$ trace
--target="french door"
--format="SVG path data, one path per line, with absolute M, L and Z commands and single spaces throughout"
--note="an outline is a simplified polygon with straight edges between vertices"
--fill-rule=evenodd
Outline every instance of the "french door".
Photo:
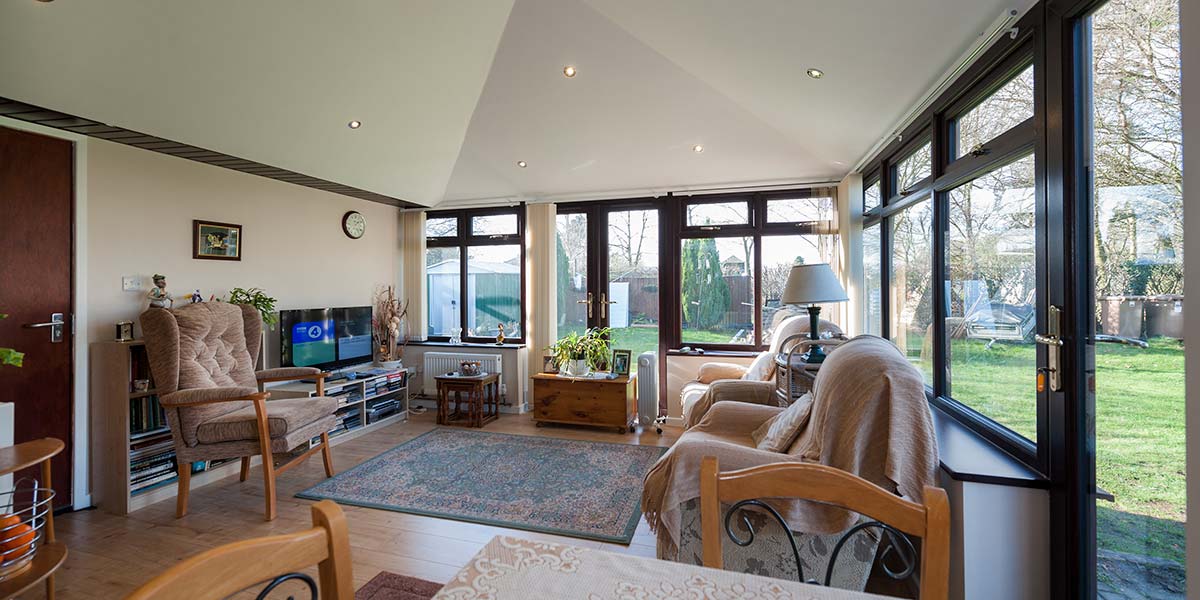
M 613 348 L 632 351 L 631 373 L 637 371 L 636 357 L 643 352 L 659 350 L 660 338 L 660 209 L 655 201 L 625 202 L 615 206 L 599 203 L 589 206 L 562 206 L 557 216 L 558 314 L 558 337 L 596 327 L 609 327 Z
M 1184 529 L 1186 520 L 1184 399 L 1182 142 L 1178 0 L 1110 0 L 1087 6 L 1072 22 L 1076 175 L 1073 238 L 1081 252 L 1074 253 L 1078 335 L 1069 351 L 1080 357 L 1076 398 L 1081 427 L 1067 429 L 1067 440 L 1077 456 L 1074 495 L 1068 502 L 1083 520 L 1078 532 L 1086 542 L 1079 548 L 1082 596 L 1108 598 L 1183 598 L 1186 590 Z

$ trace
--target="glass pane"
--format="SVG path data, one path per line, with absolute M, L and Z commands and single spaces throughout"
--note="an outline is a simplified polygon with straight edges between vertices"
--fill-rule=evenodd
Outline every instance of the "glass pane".
M 1034 69 L 1031 64 L 1019 74 L 981 102 L 956 120 L 957 137 L 956 144 L 956 158 L 965 155 L 980 145 L 991 140 L 1034 115 Z
M 518 220 L 517 216 L 514 212 L 513 214 L 505 214 L 481 216 L 476 216 L 471 218 L 471 231 L 473 236 L 500 235 L 516 235 L 518 232 Z
M 896 184 L 894 190 L 902 193 L 932 174 L 932 150 L 931 143 L 926 143 L 915 152 L 898 163 L 894 169 L 895 180 Z
M 830 196 L 819 197 L 784 199 L 772 199 L 767 202 L 767 219 L 769 223 L 819 222 L 833 220 L 834 202 Z
M 682 343 L 753 344 L 753 309 L 754 291 L 753 238 L 749 237 L 688 239 L 681 241 Z
M 1186 447 L 1185 428 L 1185 347 L 1182 333 L 1184 277 L 1184 205 L 1182 193 L 1179 4 L 1168 0 L 1130 2 L 1113 0 L 1088 19 L 1091 35 L 1092 136 L 1094 280 L 1096 332 L 1111 342 L 1143 340 L 1146 346 L 1111 343 L 1094 344 L 1096 485 L 1112 494 L 1113 501 L 1097 500 L 1098 596 L 1109 598 L 1185 598 Z
M 917 365 L 923 374 L 926 383 L 932 385 L 933 380 L 932 333 L 933 309 L 932 254 L 932 202 L 927 199 L 891 217 L 892 231 L 890 261 L 890 296 L 892 300 L 890 309 L 891 339 L 903 350 L 910 361 Z
M 428 218 L 426 221 L 426 236 L 431 238 L 442 237 L 453 237 L 457 236 L 457 225 L 458 219 L 454 217 L 442 217 L 440 218 Z
M 459 248 L 428 248 L 426 252 L 427 303 L 428 313 L 427 333 L 431 336 L 452 336 L 452 330 L 460 326 L 461 277 L 461 256 Z
M 561 214 L 556 216 L 557 296 L 558 334 L 560 338 L 572 333 L 581 333 L 587 329 L 587 241 L 587 214 Z
M 496 337 L 502 324 L 505 336 L 511 338 L 521 337 L 521 245 L 500 245 L 496 246 L 475 246 L 468 249 L 468 275 L 466 300 L 468 304 L 466 335 L 490 338 Z
M 632 354 L 631 373 L 636 373 L 638 356 L 643 352 L 659 350 L 659 263 L 658 210 L 635 210 L 608 213 L 608 258 L 609 278 L 605 300 L 612 303 L 605 308 L 614 349 L 630 350 Z
M 873 184 L 867 185 L 864 189 L 864 213 L 873 210 L 881 206 L 881 182 L 876 180 Z
M 762 321 L 765 327 L 762 344 L 771 344 L 773 330 L 785 319 L 794 315 L 808 315 L 805 307 L 793 305 L 781 305 L 780 301 L 792 266 L 796 264 L 830 263 L 837 237 L 830 235 L 795 235 L 790 236 L 763 236 L 762 241 L 762 267 L 761 271 L 763 300 Z M 822 305 L 821 318 L 828 319 L 837 307 L 833 305 Z
M 882 336 L 882 307 L 881 242 L 881 227 L 878 223 L 863 230 L 863 234 L 865 283 L 864 287 L 866 308 L 864 332 L 871 335 Z
M 949 192 L 948 266 L 950 305 L 945 325 L 949 349 L 952 397 L 1030 440 L 1036 440 L 1036 349 L 1032 337 L 1036 329 L 1036 278 L 1034 208 L 1034 157 L 1030 155 Z
M 749 203 L 744 201 L 695 204 L 687 204 L 687 226 L 745 225 L 749 223 Z

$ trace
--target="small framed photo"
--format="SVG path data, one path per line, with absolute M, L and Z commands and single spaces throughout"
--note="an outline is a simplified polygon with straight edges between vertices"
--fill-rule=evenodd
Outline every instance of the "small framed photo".
M 543 372 L 551 374 L 557 374 L 558 370 L 557 366 L 555 362 L 554 356 L 550 355 L 543 355 Z
M 242 225 L 194 220 L 193 225 L 193 259 L 227 260 L 240 261 L 242 256 Z
M 617 375 L 629 375 L 631 367 L 631 350 L 614 350 L 612 359 L 611 372 Z

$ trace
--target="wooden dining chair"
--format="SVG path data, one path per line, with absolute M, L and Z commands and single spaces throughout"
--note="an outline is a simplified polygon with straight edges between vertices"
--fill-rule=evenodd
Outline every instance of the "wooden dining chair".
M 724 473 L 720 472 L 717 458 L 709 456 L 702 459 L 700 489 L 703 565 L 722 569 L 722 520 L 746 504 L 753 504 L 781 519 L 771 506 L 755 501 L 787 498 L 808 500 L 844 508 L 874 520 L 860 523 L 849 530 L 830 556 L 825 580 L 827 585 L 842 543 L 858 530 L 876 526 L 888 533 L 892 543 L 911 547 L 910 542 L 901 533 L 921 538 L 919 589 L 919 600 L 945 600 L 948 596 L 949 574 L 950 515 L 948 499 L 944 490 L 929 485 L 924 488 L 922 504 L 911 502 L 853 474 L 825 465 L 805 463 L 775 463 Z M 731 506 L 726 515 L 720 514 L 723 503 Z
M 300 581 L 309 588 L 312 600 L 353 600 L 354 594 L 348 528 L 344 514 L 337 504 L 329 500 L 323 500 L 312 506 L 312 528 L 295 533 L 251 539 L 224 545 L 188 558 L 152 579 L 128 596 L 126 600 L 214 600 L 226 598 L 238 592 L 260 585 L 264 586 L 258 597 L 266 597 L 269 590 L 287 581 Z M 301 570 L 318 564 L 318 582 L 305 574 Z

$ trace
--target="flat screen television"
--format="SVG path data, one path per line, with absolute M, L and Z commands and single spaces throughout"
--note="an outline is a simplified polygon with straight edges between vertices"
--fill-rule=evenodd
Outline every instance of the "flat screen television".
M 372 306 L 280 310 L 280 366 L 285 367 L 314 367 L 322 369 L 330 369 L 372 361 Z

